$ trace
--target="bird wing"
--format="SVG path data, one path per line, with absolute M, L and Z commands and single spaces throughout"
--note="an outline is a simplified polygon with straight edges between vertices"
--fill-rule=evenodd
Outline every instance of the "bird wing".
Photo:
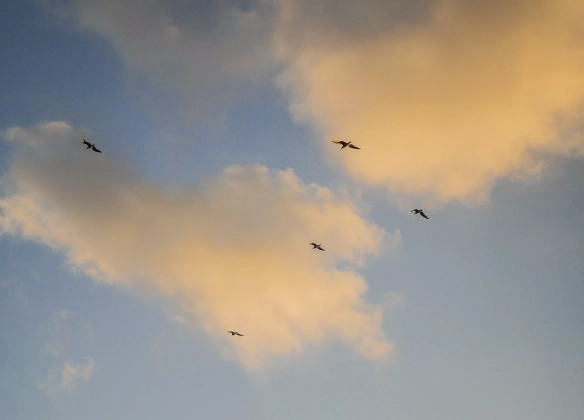
M 99 153 L 103 153 L 99 150 L 94 146 L 92 146 L 92 150 Z
M 325 251 L 322 247 L 318 246 L 318 249 L 324 251 Z
M 88 142 L 84 139 L 82 139 L 82 143 L 85 144 L 89 145 L 91 143 Z
M 237 332 L 235 334 L 238 336 L 244 336 L 244 335 Z
M 354 149 L 360 149 L 360 148 L 352 144 L 349 144 L 348 147 Z
M 428 217 L 422 212 L 420 212 L 420 215 L 425 218 L 428 219 L 430 218 Z

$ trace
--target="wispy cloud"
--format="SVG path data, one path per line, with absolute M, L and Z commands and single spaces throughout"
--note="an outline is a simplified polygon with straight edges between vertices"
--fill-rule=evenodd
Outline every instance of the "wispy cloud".
M 86 358 L 86 360 L 76 363 L 70 361 L 65 363 L 60 367 L 53 370 L 48 374 L 46 380 L 39 384 L 38 388 L 51 395 L 63 392 L 72 392 L 83 382 L 88 382 L 92 377 L 95 371 L 96 367 L 94 360 L 90 357 Z
M 66 310 L 60 310 L 53 313 L 49 318 L 47 328 L 48 336 L 48 341 L 44 349 L 46 353 L 52 357 L 61 357 L 65 354 L 66 349 L 69 345 L 70 338 L 66 326 L 66 321 L 71 318 L 73 312 Z
M 43 351 L 48 355 L 54 358 L 63 358 L 76 349 L 82 348 L 94 342 L 95 338 L 95 332 L 90 323 L 71 311 L 63 309 L 52 313 L 47 322 L 44 329 L 47 336 L 47 340 Z
M 257 369 L 278 359 L 301 351 L 308 345 L 321 345 L 331 338 L 338 338 L 369 358 L 384 358 L 392 348 L 381 327 L 383 305 L 371 305 L 362 297 L 368 286 L 356 269 L 364 264 L 367 256 L 378 254 L 382 240 L 399 247 L 399 233 L 390 234 L 367 220 L 354 199 L 346 193 L 333 191 L 315 184 L 304 184 L 291 170 L 273 171 L 261 166 L 235 166 L 227 168 L 217 177 L 207 180 L 203 189 L 190 188 L 172 195 L 162 187 L 147 183 L 105 151 L 103 155 L 86 153 L 80 143 L 79 131 L 63 122 L 50 122 L 31 128 L 12 128 L 4 134 L 14 142 L 14 159 L 4 184 L 9 192 L 0 200 L 0 231 L 36 240 L 63 251 L 71 264 L 95 279 L 132 290 L 171 297 L 182 307 L 181 315 L 210 335 L 228 357 L 238 359 L 250 369 Z M 240 340 L 227 339 L 226 329 L 239 329 L 247 336 Z M 312 252 L 308 243 L 313 240 L 326 244 L 326 252 Z M 61 130 L 61 136 L 42 136 L 43 131 Z

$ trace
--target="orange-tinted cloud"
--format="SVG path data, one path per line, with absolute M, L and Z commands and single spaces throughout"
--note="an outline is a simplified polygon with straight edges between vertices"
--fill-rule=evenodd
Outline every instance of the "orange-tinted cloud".
M 261 166 L 231 166 L 198 189 L 193 188 L 174 194 L 142 180 L 105 151 L 102 155 L 86 151 L 80 141 L 82 132 L 62 122 L 50 122 L 29 129 L 17 127 L 5 131 L 5 137 L 14 143 L 14 155 L 10 170 L 3 183 L 7 190 L 0 202 L 0 232 L 15 234 L 49 245 L 65 253 L 71 265 L 97 280 L 136 291 L 153 293 L 175 299 L 187 317 L 213 337 L 229 357 L 237 358 L 250 369 L 257 369 L 281 357 L 300 352 L 308 345 L 319 345 L 334 337 L 353 347 L 366 358 L 384 358 L 392 348 L 381 328 L 382 307 L 368 303 L 363 297 L 368 285 L 356 271 L 368 255 L 375 255 L 384 239 L 395 245 L 399 245 L 399 233 L 392 235 L 367 220 L 350 196 L 317 185 L 302 183 L 292 170 L 273 171 Z M 228 329 L 240 330 L 246 337 L 233 340 L 224 332 Z M 326 251 L 312 251 L 307 241 L 321 241 Z
M 363 183 L 384 187 L 401 196 L 420 196 L 439 202 L 457 199 L 469 202 L 481 202 L 487 197 L 494 180 L 529 164 L 525 153 L 534 149 L 566 151 L 565 141 L 556 134 L 554 122 L 558 114 L 573 112 L 584 100 L 584 32 L 582 28 L 584 5 L 578 0 L 542 1 L 497 1 L 439 0 L 421 7 L 417 17 L 400 20 L 392 19 L 391 7 L 401 2 L 390 2 L 383 9 L 376 0 L 359 5 L 378 14 L 370 17 L 371 25 L 351 26 L 345 22 L 358 22 L 361 16 L 355 4 L 353 20 L 348 12 L 327 13 L 328 2 L 318 8 L 299 0 L 283 0 L 281 22 L 276 32 L 279 52 L 289 66 L 280 80 L 292 98 L 291 109 L 298 118 L 310 121 L 322 131 L 327 147 L 341 158 L 343 167 Z M 336 137 L 350 140 L 362 147 L 362 151 L 340 154 L 329 142 Z M 294 37 L 292 28 L 302 27 L 302 36 Z M 379 20 L 385 18 L 391 23 L 384 26 Z

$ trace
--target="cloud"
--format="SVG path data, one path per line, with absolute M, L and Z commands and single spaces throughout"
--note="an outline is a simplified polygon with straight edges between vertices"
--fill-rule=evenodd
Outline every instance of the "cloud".
M 584 37 L 581 24 L 584 14 L 581 0 L 538 1 L 398 0 L 331 1 L 287 0 L 200 2 L 193 4 L 171 0 L 144 1 L 138 0 L 96 2 L 88 0 L 54 0 L 48 2 L 81 25 L 111 41 L 130 70 L 145 74 L 157 86 L 185 93 L 188 112 L 205 117 L 210 106 L 217 112 L 244 84 L 269 82 L 279 71 L 278 84 L 287 92 L 294 117 L 315 127 L 329 153 L 352 177 L 365 185 L 384 187 L 399 199 L 443 203 L 453 199 L 475 204 L 486 200 L 496 179 L 516 172 L 537 173 L 542 163 L 529 154 L 533 150 L 557 153 L 583 153 L 582 136 L 566 138 L 556 124 L 559 116 L 576 112 L 584 101 Z M 363 148 L 359 153 L 340 153 L 328 142 L 336 137 L 351 140 Z
M 323 135 L 326 145 L 349 173 L 364 184 L 383 187 L 400 196 L 424 197 L 436 203 L 456 199 L 471 203 L 484 202 L 495 179 L 520 169 L 532 170 L 537 163 L 529 160 L 529 150 L 560 152 L 583 150 L 557 135 L 557 116 L 577 110 L 584 99 L 584 36 L 581 23 L 584 17 L 582 2 L 576 0 L 542 1 L 535 2 L 524 0 L 484 2 L 463 0 L 443 0 L 416 3 L 420 11 L 396 20 L 393 10 L 401 10 L 401 2 L 370 1 L 363 5 L 337 7 L 335 3 L 325 2 L 319 6 L 296 0 L 285 0 L 277 31 L 278 50 L 288 66 L 279 81 L 290 94 L 292 111 L 297 118 L 313 123 Z M 360 152 L 339 154 L 328 142 L 335 138 L 345 138 L 362 147 Z M 357 24 L 371 15 L 358 12 L 357 7 L 372 10 L 371 25 Z M 348 21 L 355 23 L 349 35 L 343 33 Z M 295 36 L 291 28 L 300 28 L 304 36 Z
M 81 347 L 85 347 L 94 342 L 96 337 L 94 329 L 88 321 L 83 319 L 73 312 L 69 310 L 62 309 L 52 313 L 47 322 L 44 329 L 47 337 L 45 346 L 43 350 L 48 355 L 54 358 L 62 358 L 77 348 Z
M 263 1 L 186 2 L 179 0 L 154 1 L 136 0 L 105 0 L 98 2 L 90 0 L 45 0 L 44 3 L 61 16 L 74 22 L 76 26 L 94 32 L 110 42 L 119 54 L 134 81 L 142 80 L 145 76 L 147 82 L 139 85 L 140 93 L 146 88 L 158 103 L 179 99 L 179 109 L 200 121 L 205 121 L 228 106 L 252 85 L 266 82 L 265 76 L 275 65 L 272 54 L 264 52 L 270 49 L 270 8 Z M 160 106 L 157 111 L 161 111 L 164 106 Z
M 38 385 L 38 389 L 44 390 L 47 394 L 55 394 L 63 392 L 73 392 L 79 386 L 80 382 L 88 382 L 92 377 L 95 371 L 96 367 L 94 360 L 89 356 L 84 362 L 75 363 L 70 361 L 63 364 L 63 366 L 57 369 L 52 370 L 48 375 L 45 381 Z
M 337 339 L 353 347 L 365 357 L 375 359 L 384 358 L 392 348 L 381 327 L 382 305 L 369 304 L 363 297 L 368 285 L 356 270 L 364 264 L 367 256 L 378 254 L 383 241 L 399 245 L 399 232 L 392 235 L 365 219 L 356 199 L 345 192 L 335 192 L 315 184 L 304 184 L 291 170 L 277 171 L 258 166 L 231 166 L 214 178 L 206 180 L 201 188 L 191 187 L 173 195 L 160 186 L 147 183 L 104 150 L 104 155 L 86 153 L 80 142 L 80 131 L 62 122 L 48 122 L 29 128 L 14 127 L 6 131 L 5 137 L 13 141 L 14 156 L 10 169 L 3 182 L 5 192 L 0 200 L 0 233 L 17 235 L 46 244 L 65 253 L 71 266 L 100 281 L 141 293 L 149 293 L 173 299 L 181 310 L 180 315 L 209 334 L 227 357 L 238 359 L 249 369 L 257 369 L 311 346 L 319 346 L 331 339 Z M 307 241 L 318 241 L 326 245 L 327 252 L 312 252 Z M 224 332 L 234 328 L 245 334 L 245 339 L 231 340 Z M 60 130 L 61 135 L 42 135 Z
M 67 310 L 61 310 L 53 313 L 49 318 L 47 326 L 48 337 L 48 341 L 45 346 L 45 352 L 53 357 L 62 357 L 66 351 L 66 348 L 70 346 L 71 337 L 67 329 L 67 322 L 72 316 L 72 312 Z

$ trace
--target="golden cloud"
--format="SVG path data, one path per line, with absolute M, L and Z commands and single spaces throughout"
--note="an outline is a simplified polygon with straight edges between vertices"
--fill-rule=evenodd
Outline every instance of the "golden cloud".
M 14 156 L 10 170 L 3 182 L 5 193 L 0 202 L 0 233 L 15 234 L 49 245 L 65 253 L 71 265 L 95 279 L 135 291 L 146 291 L 171 298 L 179 304 L 185 315 L 213 338 L 228 356 L 239 360 L 249 369 L 258 369 L 279 358 L 301 351 L 308 345 L 320 345 L 329 339 L 336 338 L 353 347 L 365 357 L 376 359 L 385 357 L 392 348 L 381 327 L 382 307 L 365 302 L 366 282 L 356 271 L 368 255 L 376 255 L 383 240 L 399 245 L 399 232 L 392 235 L 365 219 L 361 210 L 348 194 L 336 193 L 319 185 L 302 183 L 292 170 L 273 171 L 261 166 L 235 166 L 227 168 L 218 176 L 205 182 L 204 187 L 171 194 L 160 186 L 146 183 L 105 151 L 100 155 L 85 150 L 80 143 L 80 131 L 62 122 L 51 122 L 28 128 L 16 127 L 5 131 L 5 137 L 14 143 Z M 238 329 L 246 336 L 236 340 L 226 336 L 226 329 Z M 307 241 L 323 242 L 326 252 L 312 251 Z
M 558 116 L 575 111 L 584 99 L 584 4 L 578 0 L 534 1 L 525 0 L 484 2 L 461 0 L 438 0 L 425 12 L 407 22 L 394 21 L 384 27 L 379 24 L 379 17 L 371 17 L 372 26 L 365 25 L 345 36 L 340 25 L 345 20 L 329 23 L 331 14 L 319 9 L 324 19 L 320 29 L 314 8 L 298 0 L 283 0 L 281 22 L 276 32 L 279 52 L 289 66 L 279 80 L 291 95 L 291 110 L 297 118 L 311 121 L 321 130 L 330 151 L 355 178 L 366 184 L 385 187 L 398 196 L 424 197 L 437 203 L 454 199 L 477 203 L 485 200 L 493 183 L 498 178 L 530 164 L 526 154 L 531 150 L 566 151 L 564 141 L 557 133 L 554 124 Z M 352 140 L 363 149 L 357 152 L 341 153 L 330 145 L 330 139 Z M 294 37 L 291 28 L 305 25 L 303 38 Z M 570 144 L 570 151 L 583 149 Z

